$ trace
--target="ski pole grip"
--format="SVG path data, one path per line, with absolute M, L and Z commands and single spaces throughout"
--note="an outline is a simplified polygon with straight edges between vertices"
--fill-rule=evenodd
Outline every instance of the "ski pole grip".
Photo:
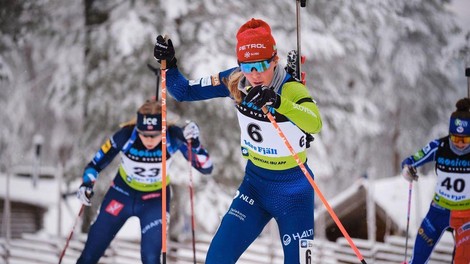
M 166 60 L 161 60 L 161 69 L 166 69 Z M 163 37 L 165 42 L 167 43 L 167 42 L 169 38 L 168 34 L 164 34 Z
M 300 0 L 300 3 L 301 7 L 306 7 L 306 0 Z

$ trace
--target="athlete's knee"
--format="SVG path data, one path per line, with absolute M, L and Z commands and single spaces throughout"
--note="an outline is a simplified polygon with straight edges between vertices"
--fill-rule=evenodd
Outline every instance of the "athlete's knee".
M 234 264 L 237 262 L 234 260 L 220 255 L 216 256 L 211 255 L 210 257 L 208 254 L 205 263 L 206 264 Z
M 425 229 L 427 228 L 420 227 L 418 230 L 417 234 L 417 238 L 422 240 L 424 243 L 426 245 L 430 247 L 434 247 L 436 242 L 436 237 L 437 235 L 435 231 L 431 231 L 430 229 Z
M 147 254 L 148 255 L 142 256 L 142 263 L 145 264 L 160 264 L 160 258 L 159 254 L 158 256 L 154 254 L 151 255 Z
M 96 264 L 98 262 L 99 258 L 98 256 L 98 258 L 94 256 L 87 254 L 82 254 L 77 261 L 76 264 Z
M 235 264 L 238 258 L 234 257 L 236 256 L 231 256 L 230 252 L 225 252 L 227 251 L 223 249 L 225 248 L 218 248 L 215 246 L 211 245 L 208 250 L 205 262 L 205 264 Z
M 146 243 L 141 245 L 141 259 L 143 264 L 160 264 L 161 248 L 161 244 L 150 243 Z

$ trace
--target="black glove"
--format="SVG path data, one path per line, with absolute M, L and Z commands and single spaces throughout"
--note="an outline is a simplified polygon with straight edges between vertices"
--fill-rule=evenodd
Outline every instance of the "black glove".
M 271 106 L 277 109 L 280 105 L 281 101 L 280 97 L 273 89 L 263 85 L 259 85 L 248 89 L 248 93 L 244 99 L 244 100 L 248 105 L 250 107 L 250 103 L 255 106 L 259 108 L 260 108 L 266 105 L 267 106 Z
M 82 183 L 79 188 L 77 192 L 77 197 L 81 202 L 83 204 L 87 206 L 91 206 L 91 198 L 92 198 L 94 194 L 93 187 L 93 183 L 89 182 L 90 183 Z
M 171 39 L 170 39 L 166 42 L 162 35 L 159 35 L 156 40 L 157 41 L 154 47 L 154 57 L 157 59 L 160 64 L 162 60 L 166 60 L 166 67 L 167 69 L 176 67 L 177 60 L 175 57 L 175 50 L 172 43 Z

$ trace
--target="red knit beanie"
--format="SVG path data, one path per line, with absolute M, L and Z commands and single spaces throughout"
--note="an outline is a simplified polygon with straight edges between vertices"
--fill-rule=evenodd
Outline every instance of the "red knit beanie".
M 237 33 L 237 57 L 239 62 L 256 61 L 266 60 L 272 58 L 276 54 L 277 50 L 275 41 L 271 33 L 270 27 L 267 23 L 262 20 L 252 18 L 252 19 L 240 27 Z

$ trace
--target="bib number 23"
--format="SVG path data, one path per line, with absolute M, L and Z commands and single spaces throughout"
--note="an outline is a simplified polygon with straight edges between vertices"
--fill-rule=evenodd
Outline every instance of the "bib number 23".
M 138 175 L 142 177 L 155 177 L 159 175 L 160 169 L 158 168 L 153 168 L 146 170 L 145 168 L 139 167 L 134 167 L 134 174 Z

